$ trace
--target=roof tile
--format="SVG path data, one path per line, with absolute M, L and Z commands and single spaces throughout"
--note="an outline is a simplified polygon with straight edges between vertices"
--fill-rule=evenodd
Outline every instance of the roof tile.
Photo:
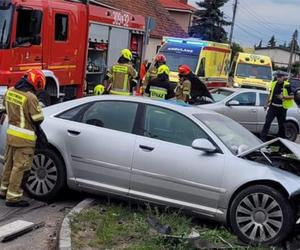
M 138 2 L 135 0 L 98 0 L 101 5 L 101 3 L 109 6 L 127 11 L 133 14 L 137 14 L 152 17 L 155 21 L 156 25 L 154 29 L 150 32 L 151 37 L 160 38 L 164 36 L 181 37 L 188 37 L 188 35 L 162 5 L 161 6 L 160 0 L 139 0 Z

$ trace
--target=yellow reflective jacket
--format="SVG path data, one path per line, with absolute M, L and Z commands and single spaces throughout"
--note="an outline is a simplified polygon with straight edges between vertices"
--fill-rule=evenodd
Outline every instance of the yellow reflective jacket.
M 290 100 L 283 100 L 283 108 L 288 109 L 293 107 L 294 105 L 294 100 L 292 99 L 288 99 Z M 270 103 L 272 101 L 274 90 L 276 86 L 277 81 L 273 81 L 271 84 L 269 99 Z M 291 84 L 287 81 L 285 81 L 283 85 L 283 97 L 289 96 L 288 90 L 285 88 Z
M 131 64 L 127 63 L 123 64 L 120 63 L 113 65 L 108 75 L 109 75 L 110 83 L 111 83 L 111 87 L 110 94 L 129 95 L 130 93 L 130 86 L 131 80 L 136 77 L 137 77 L 137 73 L 136 71 Z
M 20 91 L 13 88 L 11 88 L 5 93 L 4 100 L 4 104 L 8 118 L 7 141 L 8 145 L 16 147 L 35 147 L 36 138 L 34 122 L 42 122 L 44 118 L 39 102 L 37 98 L 33 93 Z

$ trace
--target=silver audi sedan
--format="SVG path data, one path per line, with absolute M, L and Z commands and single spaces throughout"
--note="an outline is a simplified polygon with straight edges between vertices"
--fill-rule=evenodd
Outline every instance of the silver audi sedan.
M 242 241 L 249 244 L 275 244 L 286 238 L 292 231 L 298 218 L 298 203 L 300 192 L 300 145 L 279 138 L 264 144 L 246 129 L 229 118 L 214 112 L 169 101 L 157 101 L 141 97 L 106 96 L 88 97 L 44 108 L 46 118 L 42 125 L 50 143 L 47 149 L 37 151 L 26 188 L 30 196 L 43 200 L 52 200 L 66 185 L 72 189 L 94 193 L 107 193 L 190 210 L 202 216 L 227 224 Z M 0 127 L 0 153 L 3 159 L 7 123 L 5 120 Z
M 266 102 L 268 95 L 267 91 L 253 89 L 237 88 L 220 88 L 212 90 L 212 94 L 216 103 L 200 105 L 201 109 L 202 108 L 213 110 L 226 116 L 236 121 L 245 127 L 253 133 L 260 134 L 264 125 L 267 112 L 263 109 Z M 300 111 L 299 107 L 295 104 L 293 108 L 289 109 L 287 113 L 286 125 L 286 135 L 289 140 L 295 141 L 300 131 Z M 271 126 L 270 130 L 270 134 L 273 135 L 277 134 L 278 128 L 278 124 L 276 118 Z

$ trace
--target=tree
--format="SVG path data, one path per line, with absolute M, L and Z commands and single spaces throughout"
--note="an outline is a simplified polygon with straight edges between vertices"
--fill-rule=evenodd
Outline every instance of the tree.
M 269 41 L 268 44 L 268 46 L 272 48 L 276 47 L 276 42 L 274 34 Z
M 260 40 L 259 45 L 256 47 L 261 48 L 262 46 L 262 40 Z
M 224 13 L 220 10 L 228 0 L 204 0 L 200 2 L 196 2 L 201 9 L 196 12 L 196 15 L 199 17 L 191 28 L 190 31 L 190 36 L 200 38 L 204 40 L 219 42 L 224 42 L 228 41 L 227 37 L 227 33 L 223 27 L 231 24 L 230 22 L 226 21 L 224 17 Z
M 235 55 L 239 52 L 243 52 L 243 48 L 240 46 L 241 45 L 235 42 L 233 42 L 232 45 L 232 59 L 233 59 Z

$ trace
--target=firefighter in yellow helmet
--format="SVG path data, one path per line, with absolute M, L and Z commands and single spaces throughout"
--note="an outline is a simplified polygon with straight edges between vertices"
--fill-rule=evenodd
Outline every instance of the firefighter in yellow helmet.
M 4 105 L 8 118 L 7 141 L 7 146 L 5 155 L 5 159 L 0 189 L 0 197 L 6 200 L 6 205 L 12 207 L 24 207 L 29 206 L 28 202 L 22 199 L 23 194 L 22 183 L 25 172 L 30 170 L 32 164 L 37 138 L 35 131 L 37 126 L 41 124 L 44 118 L 39 102 L 35 94 L 39 90 L 43 90 L 45 86 L 45 76 L 41 70 L 30 70 L 25 75 L 17 84 L 6 92 L 4 98 Z
M 113 65 L 110 71 L 107 75 L 106 81 L 107 79 L 109 83 L 109 84 L 108 88 L 107 88 L 110 94 L 123 95 L 130 95 L 133 87 L 132 80 L 137 77 L 137 72 L 134 68 L 131 62 L 132 60 L 132 55 L 131 51 L 127 49 L 123 49 L 121 52 L 121 55 L 119 59 L 117 64 Z
M 105 91 L 105 89 L 104 85 L 100 84 L 99 84 L 95 86 L 94 91 L 94 95 L 103 95 Z
M 147 86 L 145 92 L 147 96 L 148 94 L 151 98 L 158 99 L 169 99 L 174 97 L 174 92 L 169 81 L 169 75 L 170 71 L 167 65 L 162 65 L 158 68 L 157 73 L 157 77 L 149 82 Z

